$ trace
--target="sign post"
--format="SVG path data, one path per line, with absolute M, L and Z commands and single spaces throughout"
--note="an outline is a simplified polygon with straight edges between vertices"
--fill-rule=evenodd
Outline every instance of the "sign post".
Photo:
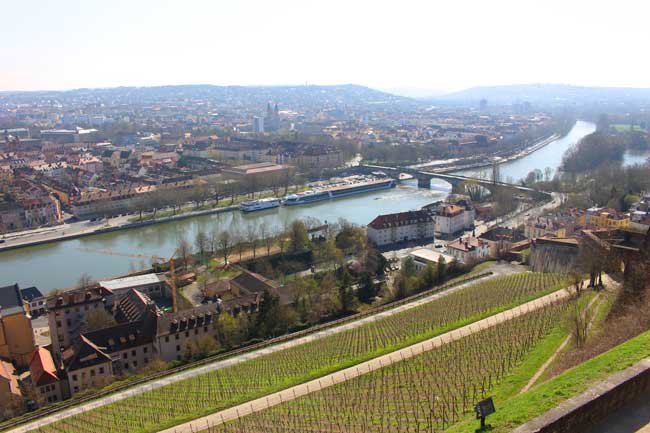
M 476 418 L 481 420 L 480 428 L 475 431 L 476 433 L 483 432 L 490 426 L 485 424 L 485 418 L 492 413 L 496 412 L 493 401 L 492 396 L 478 402 L 474 407 L 476 414 Z

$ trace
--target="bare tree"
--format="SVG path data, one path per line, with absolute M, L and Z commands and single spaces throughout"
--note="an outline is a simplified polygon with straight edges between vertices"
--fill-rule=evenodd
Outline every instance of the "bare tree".
M 90 287 L 96 283 L 96 282 L 91 275 L 85 272 L 83 273 L 82 273 L 78 280 L 77 287 L 83 289 Z
M 248 243 L 252 249 L 253 255 L 253 259 L 257 258 L 256 257 L 257 237 L 257 227 L 253 222 L 249 222 L 246 227 L 246 238 Z
M 184 270 L 187 270 L 189 258 L 191 254 L 191 246 L 189 242 L 185 239 L 181 237 L 178 242 L 176 253 L 178 259 L 182 261 Z
M 273 240 L 266 223 L 261 223 L 259 226 L 259 237 L 266 249 L 266 252 L 267 256 L 270 255 L 270 251 L 272 246 Z
M 230 232 L 226 231 L 219 232 L 218 241 L 218 245 L 221 252 L 224 258 L 224 264 L 228 266 L 228 259 L 231 252 L 233 246 L 233 242 L 232 237 Z
M 205 257 L 205 253 L 208 248 L 209 239 L 206 233 L 203 229 L 199 228 L 196 235 L 195 240 L 195 246 L 200 256 L 202 261 L 203 261 Z

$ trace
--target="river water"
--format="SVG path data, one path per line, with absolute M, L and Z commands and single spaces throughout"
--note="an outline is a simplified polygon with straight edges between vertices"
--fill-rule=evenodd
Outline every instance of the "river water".
M 378 215 L 416 209 L 445 197 L 448 189 L 447 183 L 433 179 L 431 190 L 419 189 L 415 181 L 408 181 L 391 190 L 386 190 L 300 206 L 284 207 L 246 214 L 237 211 L 196 217 L 183 220 L 20 249 L 0 253 L 0 287 L 17 282 L 22 287 L 36 286 L 44 292 L 54 289 L 73 286 L 83 271 L 98 279 L 116 276 L 150 265 L 151 260 L 145 257 L 135 258 L 131 255 L 171 257 L 181 237 L 193 242 L 199 228 L 207 232 L 227 230 L 244 233 L 248 224 L 260 225 L 263 221 L 271 228 L 278 229 L 295 219 L 313 217 L 323 221 L 336 221 L 342 217 L 354 223 L 365 225 Z M 596 130 L 593 123 L 579 121 L 566 136 L 519 160 L 503 164 L 500 169 L 502 179 L 520 179 L 533 169 L 549 167 L 555 169 L 560 165 L 563 153 L 580 138 Z M 475 169 L 468 174 L 477 174 Z M 477 170 L 487 173 L 491 170 Z

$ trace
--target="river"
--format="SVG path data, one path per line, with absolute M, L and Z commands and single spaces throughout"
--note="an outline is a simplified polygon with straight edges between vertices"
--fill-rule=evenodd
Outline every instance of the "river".
M 501 164 L 499 168 L 501 181 L 516 182 L 526 177 L 529 172 L 537 168 L 543 171 L 549 166 L 553 174 L 561 164 L 563 155 L 569 148 L 583 137 L 595 131 L 596 127 L 594 123 L 582 121 L 577 121 L 568 134 L 552 142 L 540 149 L 520 159 Z M 487 178 L 492 179 L 492 170 L 490 166 L 485 168 L 465 170 L 454 173 L 474 177 Z
M 17 282 L 22 287 L 36 286 L 44 292 L 54 289 L 73 286 L 83 271 L 98 279 L 116 276 L 150 265 L 151 260 L 146 258 L 134 258 L 128 255 L 156 256 L 169 257 L 182 237 L 192 242 L 199 229 L 207 231 L 222 230 L 244 233 L 247 225 L 265 223 L 271 228 L 278 229 L 295 219 L 313 217 L 323 221 L 335 221 L 342 217 L 354 223 L 365 225 L 380 214 L 417 209 L 426 204 L 443 199 L 446 195 L 447 183 L 433 179 L 431 190 L 419 189 L 414 180 L 402 183 L 396 188 L 307 205 L 284 207 L 248 214 L 237 211 L 196 217 L 172 222 L 13 250 L 0 253 L 0 286 Z M 500 169 L 502 179 L 520 179 L 533 169 L 549 167 L 555 169 L 560 165 L 563 153 L 580 138 L 596 130 L 593 123 L 578 121 L 567 135 L 518 160 L 503 164 Z M 487 173 L 491 170 L 478 170 Z

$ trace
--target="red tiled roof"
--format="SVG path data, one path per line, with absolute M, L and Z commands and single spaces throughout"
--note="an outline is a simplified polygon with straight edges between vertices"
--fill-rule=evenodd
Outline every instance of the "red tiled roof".
M 383 229 L 398 226 L 416 224 L 426 222 L 431 222 L 432 220 L 431 216 L 426 211 L 419 210 L 415 211 L 410 211 L 392 214 L 382 215 L 377 217 L 367 226 L 377 229 Z
M 49 384 L 58 381 L 57 372 L 53 359 L 49 351 L 41 347 L 39 347 L 32 353 L 29 364 L 31 374 L 33 383 L 37 386 Z

